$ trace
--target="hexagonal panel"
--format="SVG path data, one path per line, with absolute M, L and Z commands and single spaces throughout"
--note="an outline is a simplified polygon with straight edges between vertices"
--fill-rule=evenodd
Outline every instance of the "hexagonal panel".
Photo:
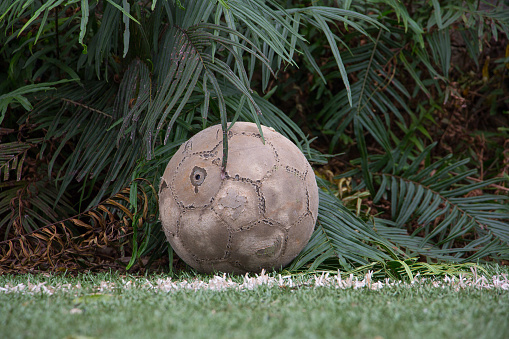
M 230 128 L 230 131 L 240 134 L 250 134 L 259 135 L 259 131 L 257 125 L 253 123 L 237 121 L 238 122 L 235 122 L 234 126 Z M 265 135 L 265 130 L 268 130 L 268 128 L 264 126 L 261 126 L 264 133 Z M 232 123 L 228 123 L 228 127 L 230 127 Z
M 210 151 L 214 149 L 219 143 L 222 143 L 222 130 L 220 125 L 215 125 L 199 132 L 186 142 L 189 153 L 194 154 Z
M 307 160 L 304 155 L 300 150 L 295 144 L 285 137 L 279 134 L 271 141 L 277 146 L 278 158 L 280 166 L 289 166 L 298 170 L 302 174 L 311 168 Z
M 263 144 L 260 138 L 247 135 L 235 134 L 229 141 L 228 163 L 226 170 L 229 176 L 234 177 L 238 175 L 241 178 L 247 178 L 253 181 L 261 180 L 265 176 L 276 166 L 276 156 L 271 146 L 267 144 Z M 256 162 L 252 160 L 256 158 Z
M 309 200 L 309 204 L 308 209 L 312 214 L 315 220 L 317 220 L 316 219 L 318 215 L 319 199 L 319 195 L 318 188 L 314 172 L 313 173 L 312 168 L 306 175 L 305 181 L 308 193 Z
M 179 257 L 186 263 L 192 267 L 196 269 L 200 269 L 200 267 L 193 253 L 194 252 L 189 251 L 188 248 L 187 244 L 185 244 L 182 240 L 182 239 L 177 236 L 173 236 L 167 238 L 172 248 Z
M 284 248 L 286 235 L 284 231 L 274 223 L 271 225 L 266 221 L 262 220 L 250 225 L 249 229 L 242 230 L 238 232 L 232 233 L 231 248 L 231 259 L 239 262 L 240 266 L 248 271 L 259 272 L 263 268 L 272 268 L 278 260 Z
M 199 208 L 207 206 L 212 202 L 221 185 L 221 171 L 220 167 L 215 165 L 210 161 L 201 158 L 197 155 L 192 155 L 184 159 L 181 164 L 176 170 L 171 185 L 177 198 L 186 207 L 192 207 Z
M 175 174 L 175 170 L 178 166 L 179 164 L 185 157 L 190 155 L 190 153 L 188 153 L 188 146 L 189 141 L 183 143 L 175 153 L 170 160 L 164 172 L 162 177 L 167 179 L 167 184 Z
M 298 220 L 299 217 L 307 212 L 307 199 L 305 182 L 294 174 L 281 169 L 278 169 L 273 175 L 262 182 L 260 191 L 265 200 L 265 216 L 274 220 L 280 223 L 285 227 L 289 227 Z
M 314 230 L 316 219 L 309 213 L 308 213 L 302 217 L 293 225 L 288 230 L 288 237 L 290 244 L 286 249 L 281 259 L 283 266 L 285 266 L 291 262 L 302 250 L 307 244 Z
M 183 213 L 180 221 L 178 237 L 184 245 L 187 251 L 191 253 L 198 259 L 221 259 L 225 257 L 228 245 L 230 235 L 227 227 L 220 219 L 213 210 L 209 208 L 199 210 L 188 210 Z
M 177 204 L 172 195 L 171 190 L 166 184 L 164 180 L 162 180 L 161 185 L 159 197 L 160 209 L 159 214 L 163 227 L 163 229 L 168 239 L 169 238 L 177 233 L 177 226 L 178 220 L 180 216 L 180 210 Z
M 256 188 L 252 183 L 238 181 L 231 179 L 227 179 L 224 183 L 217 195 L 215 200 L 211 206 L 216 213 L 229 225 L 231 229 L 238 229 L 245 225 L 253 222 L 262 217 L 261 202 L 256 192 Z

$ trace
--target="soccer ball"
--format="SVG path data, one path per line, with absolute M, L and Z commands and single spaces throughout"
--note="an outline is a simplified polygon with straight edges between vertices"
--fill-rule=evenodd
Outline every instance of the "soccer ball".
M 289 264 L 299 253 L 309 241 L 316 222 L 318 209 L 318 190 L 313 170 L 300 150 L 289 140 L 271 128 L 262 126 L 265 145 L 255 123 L 236 122 L 228 132 L 228 160 L 225 173 L 221 174 L 222 156 L 222 130 L 220 124 L 210 127 L 198 133 L 182 145 L 169 162 L 162 177 L 159 192 L 160 218 L 167 239 L 178 256 L 198 271 L 206 273 L 221 272 L 239 274 L 279 269 Z

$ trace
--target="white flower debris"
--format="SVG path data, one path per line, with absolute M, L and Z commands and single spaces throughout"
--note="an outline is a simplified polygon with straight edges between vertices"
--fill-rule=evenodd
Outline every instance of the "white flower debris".
M 143 278 L 133 280 L 122 278 L 120 282 L 113 282 L 103 281 L 93 290 L 100 293 L 110 291 L 115 288 L 120 288 L 126 290 L 135 288 L 166 292 L 170 292 L 182 290 L 202 290 L 206 289 L 220 291 L 229 289 L 244 290 L 251 290 L 263 286 L 295 289 L 300 288 L 315 288 L 324 287 L 340 289 L 359 289 L 380 290 L 399 286 L 411 288 L 415 286 L 425 285 L 443 289 L 450 288 L 457 291 L 469 288 L 482 289 L 497 289 L 509 291 L 509 278 L 507 274 L 495 275 L 490 278 L 478 275 L 476 270 L 472 268 L 472 274 L 455 276 L 433 277 L 422 277 L 418 273 L 412 281 L 395 281 L 387 278 L 382 281 L 376 281 L 372 278 L 373 272 L 369 271 L 362 279 L 351 274 L 345 278 L 339 272 L 335 273 L 327 272 L 299 277 L 289 275 L 285 276 L 279 275 L 275 277 L 268 274 L 264 271 L 253 276 L 247 274 L 243 277 L 241 282 L 237 282 L 225 274 L 213 276 L 209 281 L 196 279 L 192 280 L 174 280 L 170 277 L 166 278 L 159 278 L 153 281 Z M 74 285 L 57 283 L 53 287 L 44 282 L 33 284 L 29 282 L 12 286 L 8 284 L 0 287 L 0 293 L 17 293 L 30 294 L 41 293 L 51 295 L 58 291 L 75 292 L 83 288 L 80 283 Z
M 73 308 L 68 312 L 71 314 L 79 314 L 83 313 L 83 310 L 78 308 Z

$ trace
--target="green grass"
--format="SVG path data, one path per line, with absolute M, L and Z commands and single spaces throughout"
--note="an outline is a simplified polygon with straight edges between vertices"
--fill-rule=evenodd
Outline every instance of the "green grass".
M 165 292 L 144 287 L 120 288 L 122 278 L 144 284 L 146 279 L 115 274 L 87 274 L 76 277 L 34 275 L 0 276 L 0 286 L 46 282 L 47 287 L 68 283 L 72 285 L 81 284 L 81 288 L 68 291 L 57 291 L 52 295 L 41 293 L 28 294 L 0 292 L 0 338 L 154 338 L 384 338 L 506 338 L 509 331 L 509 291 L 499 289 L 477 289 L 472 287 L 456 291 L 453 287 L 434 288 L 428 283 L 408 287 L 398 286 L 374 291 L 366 289 L 336 289 L 328 287 L 315 288 L 303 285 L 296 288 L 287 288 L 262 286 L 251 290 L 182 290 Z M 116 286 L 102 291 L 98 289 L 101 281 L 112 281 Z M 162 275 L 147 278 L 153 283 Z

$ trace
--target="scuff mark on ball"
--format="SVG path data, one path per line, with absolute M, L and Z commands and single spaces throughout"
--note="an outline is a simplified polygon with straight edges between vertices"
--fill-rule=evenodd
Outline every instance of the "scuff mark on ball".
M 281 239 L 277 238 L 274 241 L 274 243 L 266 247 L 258 249 L 255 253 L 258 256 L 274 257 L 277 253 L 279 253 L 281 249 L 282 243 Z
M 247 198 L 239 194 L 236 190 L 230 188 L 226 191 L 226 195 L 222 197 L 218 201 L 218 207 L 221 209 L 225 209 L 226 211 L 233 220 L 236 220 L 241 214 L 245 210 L 245 206 L 247 202 Z

